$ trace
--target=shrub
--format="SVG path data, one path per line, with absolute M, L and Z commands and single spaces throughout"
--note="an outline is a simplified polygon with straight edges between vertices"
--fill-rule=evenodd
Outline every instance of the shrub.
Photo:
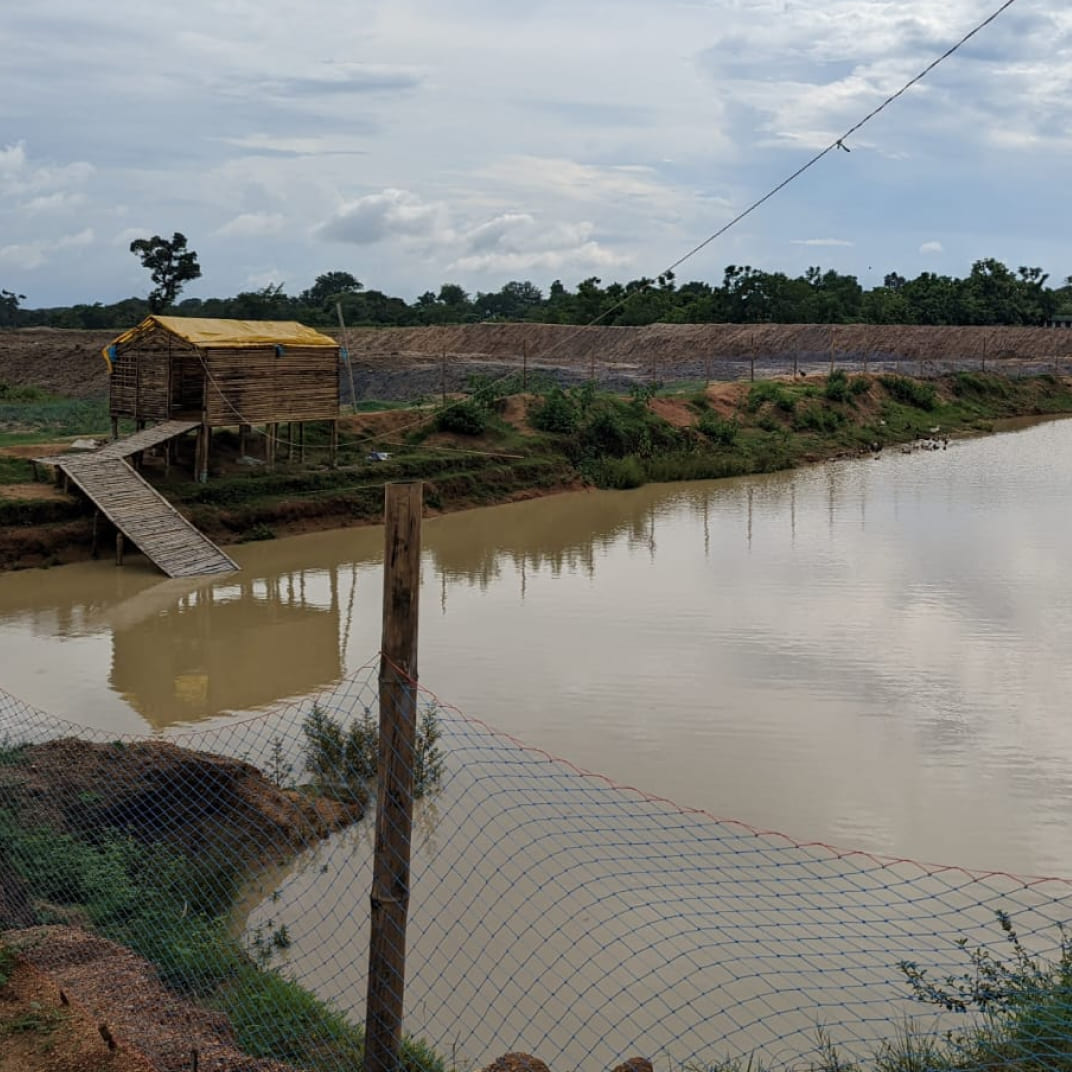
M 342 723 L 329 715 L 316 703 L 301 725 L 306 741 L 306 767 L 319 791 L 335 800 L 367 803 L 369 784 L 376 778 L 379 753 L 379 727 L 368 708 L 344 731 Z M 444 767 L 444 758 L 439 746 L 441 734 L 438 717 L 433 703 L 422 711 L 415 742 L 414 796 L 418 799 L 440 784 Z
M 846 419 L 842 413 L 815 405 L 810 405 L 799 411 L 794 421 L 794 430 L 799 431 L 811 431 L 820 434 L 830 434 L 837 431 Z
M 871 382 L 867 377 L 859 376 L 851 379 L 849 383 L 849 390 L 852 396 L 861 396 L 869 393 L 871 388 Z
M 473 399 L 466 399 L 449 404 L 438 411 L 435 420 L 436 431 L 475 436 L 485 432 L 488 425 L 488 410 Z
M 879 378 L 883 386 L 891 397 L 897 401 L 910 406 L 927 411 L 935 409 L 938 404 L 937 392 L 933 384 L 897 375 L 887 374 Z
M 827 378 L 823 394 L 828 401 L 839 403 L 847 402 L 850 397 L 848 377 L 845 371 L 841 369 L 836 369 L 830 373 Z
M 606 489 L 630 489 L 642 486 L 646 480 L 645 468 L 636 456 L 628 456 L 623 458 L 609 457 L 600 458 L 590 462 L 584 468 L 585 474 L 596 486 Z
M 739 431 L 739 423 L 735 420 L 728 420 L 721 418 L 713 411 L 707 410 L 703 415 L 697 425 L 697 430 L 714 444 L 727 447 L 733 446 L 737 439 Z
M 533 427 L 539 430 L 555 434 L 570 435 L 576 433 L 580 421 L 579 404 L 561 388 L 556 386 L 551 389 L 543 400 L 529 407 L 528 418 Z
M 784 407 L 785 401 L 791 399 L 781 384 L 776 381 L 766 380 L 755 383 L 750 389 L 745 405 L 746 410 L 750 413 L 756 413 L 767 402 Z

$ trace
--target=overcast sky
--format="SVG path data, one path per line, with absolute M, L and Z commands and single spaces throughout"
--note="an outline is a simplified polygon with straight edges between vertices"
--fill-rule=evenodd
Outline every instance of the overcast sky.
M 471 291 L 497 289 L 509 279 L 624 280 L 657 273 L 857 120 L 997 6 L 996 0 L 390 0 L 35 0 L 0 7 L 0 286 L 26 294 L 28 306 L 115 299 L 148 292 L 148 276 L 128 249 L 131 238 L 183 231 L 205 272 L 186 296 L 224 296 L 278 282 L 297 294 L 324 270 L 349 270 L 368 286 L 410 298 L 450 280 Z M 872 286 L 888 271 L 965 274 L 980 256 L 1045 267 L 1054 282 L 1072 273 L 1069 179 L 1072 156 L 1072 9 L 1065 0 L 1021 1 L 836 153 L 680 269 L 678 278 L 718 281 L 729 262 L 797 273 L 813 263 L 853 273 Z

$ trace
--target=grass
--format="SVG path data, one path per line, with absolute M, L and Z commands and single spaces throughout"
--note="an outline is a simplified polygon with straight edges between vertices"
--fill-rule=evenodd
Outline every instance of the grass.
M 898 967 L 915 1000 L 965 1017 L 965 1024 L 939 1035 L 914 1029 L 911 1024 L 899 1026 L 866 1060 L 847 1058 L 820 1027 L 811 1057 L 792 1064 L 795 1072 L 980 1072 L 1000 1069 L 1004 1072 L 1072 1072 L 1072 939 L 1059 927 L 1059 953 L 1054 961 L 1041 961 L 1023 948 L 1009 915 L 999 910 L 995 916 L 1011 953 L 1005 960 L 984 947 L 970 948 L 963 938 L 956 943 L 967 959 L 964 972 L 935 981 L 914 962 L 902 962 Z M 764 1063 L 753 1055 L 686 1065 L 687 1072 L 766 1072 Z
M 83 919 L 102 935 L 131 948 L 152 962 L 165 984 L 228 1014 L 234 1024 L 240 1047 L 255 1056 L 297 1061 L 312 1070 L 360 1067 L 363 1057 L 363 1031 L 333 1008 L 270 967 L 271 953 L 290 943 L 283 928 L 276 928 L 265 940 L 249 949 L 229 932 L 228 917 L 240 878 L 227 854 L 200 852 L 195 859 L 164 843 L 146 844 L 117 829 L 91 829 L 77 835 L 26 825 L 9 810 L 0 810 L 0 865 L 11 870 L 27 887 L 40 924 Z M 444 1072 L 444 1061 L 421 1042 L 404 1040 L 401 1064 L 402 1072 Z M 0 945 L 0 986 L 14 961 Z M 18 763 L 22 753 L 9 747 L 4 753 L 8 762 Z
M 1064 382 L 1046 375 L 1014 379 L 968 370 L 933 381 L 919 381 L 900 375 L 851 375 L 837 369 L 831 376 L 794 380 L 763 380 L 742 386 L 743 399 L 733 412 L 714 408 L 696 382 L 684 383 L 679 394 L 639 384 L 628 398 L 602 392 L 592 382 L 564 390 L 549 381 L 539 384 L 527 417 L 534 432 L 522 432 L 504 421 L 505 392 L 519 384 L 500 384 L 475 376 L 461 405 L 433 409 L 438 423 L 454 428 L 450 445 L 428 440 L 435 433 L 431 421 L 403 433 L 402 443 L 342 428 L 337 469 L 322 465 L 329 435 L 327 421 L 307 425 L 308 465 L 280 461 L 273 470 L 254 466 L 197 484 L 180 464 L 166 476 L 150 466 L 145 475 L 208 536 L 223 542 L 268 540 L 310 520 L 324 526 L 381 519 L 383 486 L 388 481 L 422 479 L 429 507 L 439 510 L 503 502 L 526 490 L 569 486 L 582 479 L 603 488 L 633 488 L 647 482 L 715 478 L 773 471 L 925 437 L 936 424 L 944 434 L 991 430 L 996 418 L 1072 412 L 1072 395 Z M 89 512 L 83 503 L 37 499 L 0 501 L 0 525 L 27 528 L 70 522 Z M 40 398 L 32 393 L 10 403 L 28 420 L 38 407 L 53 414 L 64 431 L 90 433 L 93 427 L 64 425 L 61 416 L 87 404 Z M 647 403 L 654 397 L 679 399 L 696 417 L 692 428 L 677 428 L 652 412 Z M 31 477 L 29 465 L 22 459 L 0 458 L 0 483 L 22 483 Z M 228 430 L 219 431 L 220 454 L 237 449 L 238 437 Z M 366 455 L 375 448 L 390 452 L 389 460 L 369 463 Z M 6 437 L 44 434 L 0 432 L 0 443 Z M 8 558 L 18 565 L 21 542 Z M 363 408 L 387 408 L 387 403 L 366 402 Z M 96 416 L 98 425 L 105 419 L 103 401 Z

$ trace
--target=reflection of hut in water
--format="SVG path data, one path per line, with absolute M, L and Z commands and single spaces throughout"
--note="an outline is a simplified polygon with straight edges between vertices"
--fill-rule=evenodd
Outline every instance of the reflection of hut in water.
M 220 712 L 260 708 L 289 697 L 303 695 L 341 679 L 343 673 L 337 569 L 303 571 L 260 579 L 245 575 L 186 593 L 162 608 L 116 615 L 110 684 L 155 728 L 211 716 Z

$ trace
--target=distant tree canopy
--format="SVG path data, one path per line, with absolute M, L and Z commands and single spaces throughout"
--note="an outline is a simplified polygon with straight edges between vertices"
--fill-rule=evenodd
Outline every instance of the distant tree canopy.
M 202 273 L 195 252 L 187 249 L 187 239 L 181 232 L 175 232 L 170 241 L 156 234 L 149 239 L 136 239 L 130 243 L 130 251 L 138 256 L 143 266 L 151 272 L 151 279 L 156 286 L 147 297 L 150 312 L 160 312 L 173 305 L 184 284 L 200 277 Z
M 24 296 L 0 290 L 0 326 L 48 326 L 74 328 L 123 328 L 158 308 L 171 307 L 180 315 L 248 319 L 296 319 L 315 326 L 332 326 L 337 320 L 336 304 L 341 306 L 348 326 L 412 326 L 504 321 L 523 321 L 568 324 L 640 325 L 658 323 L 857 323 L 947 325 L 1044 325 L 1055 313 L 1072 311 L 1072 275 L 1053 288 L 1042 268 L 1021 266 L 1013 270 L 993 258 L 978 260 L 963 279 L 924 271 L 912 280 L 893 270 L 885 274 L 882 285 L 865 290 L 856 277 L 813 266 L 796 278 L 743 265 L 727 265 L 720 283 L 697 280 L 679 284 L 673 273 L 606 285 L 595 275 L 579 282 L 573 291 L 556 279 L 546 293 L 530 281 L 508 281 L 499 291 L 468 293 L 459 284 L 447 282 L 409 302 L 366 287 L 347 270 L 320 273 L 311 287 L 292 297 L 278 284 L 224 298 L 189 298 L 175 303 L 182 284 L 200 276 L 200 268 L 181 233 L 168 242 L 158 236 L 132 244 L 158 285 L 147 300 L 133 298 L 109 305 L 95 304 L 43 309 L 23 308 Z

